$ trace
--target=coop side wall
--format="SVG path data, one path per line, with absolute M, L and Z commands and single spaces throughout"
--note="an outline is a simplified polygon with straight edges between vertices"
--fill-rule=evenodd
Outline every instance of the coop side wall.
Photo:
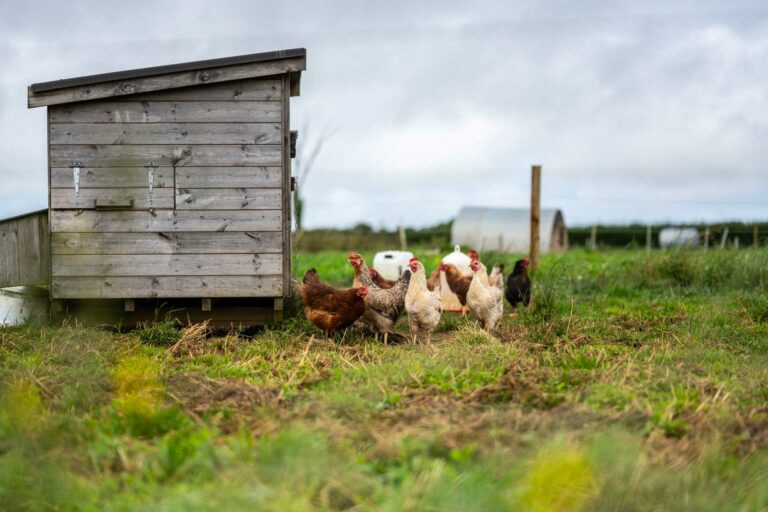
M 39 286 L 47 283 L 49 278 L 50 254 L 48 243 L 48 223 L 47 212 L 40 212 L 34 214 L 21 216 L 16 218 L 0 221 L 0 288 L 24 285 Z
M 56 299 L 242 297 L 282 297 L 287 286 L 289 207 L 286 203 L 290 160 L 286 163 L 287 97 L 286 81 L 281 77 L 246 80 L 48 107 L 52 297 Z M 79 193 L 75 191 L 72 162 L 81 162 Z M 151 195 L 146 162 L 156 162 Z

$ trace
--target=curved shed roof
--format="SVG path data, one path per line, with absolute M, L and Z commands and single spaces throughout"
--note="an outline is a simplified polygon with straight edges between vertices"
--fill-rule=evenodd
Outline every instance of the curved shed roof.
M 454 221 L 451 230 L 452 243 L 480 250 L 495 250 L 511 252 L 530 252 L 530 209 L 474 207 L 463 207 Z M 559 209 L 542 209 L 540 213 L 540 247 L 542 252 L 561 250 L 567 248 L 567 234 L 562 213 Z

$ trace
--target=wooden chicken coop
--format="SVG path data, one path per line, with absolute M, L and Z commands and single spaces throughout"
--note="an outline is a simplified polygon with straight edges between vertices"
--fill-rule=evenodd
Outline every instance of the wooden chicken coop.
M 28 107 L 47 107 L 50 247 L 50 294 L 56 308 L 65 309 L 76 317 L 94 317 L 102 323 L 112 322 L 114 314 L 123 325 L 154 319 L 162 306 L 185 321 L 209 319 L 216 325 L 257 325 L 282 319 L 283 300 L 290 287 L 291 164 L 296 138 L 290 131 L 290 97 L 298 95 L 301 73 L 306 67 L 305 49 L 287 50 L 110 73 L 34 84 L 28 88 Z

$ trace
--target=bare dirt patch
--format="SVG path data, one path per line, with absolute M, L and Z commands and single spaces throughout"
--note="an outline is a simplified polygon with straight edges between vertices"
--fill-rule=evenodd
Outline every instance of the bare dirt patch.
M 249 429 L 262 432 L 272 430 L 265 429 L 255 413 L 257 407 L 272 405 L 277 406 L 284 402 L 279 389 L 257 387 L 242 381 L 223 379 L 213 379 L 197 373 L 169 377 L 166 382 L 168 395 L 189 415 L 199 420 L 203 417 L 214 420 L 215 424 L 225 432 L 235 431 L 245 422 Z

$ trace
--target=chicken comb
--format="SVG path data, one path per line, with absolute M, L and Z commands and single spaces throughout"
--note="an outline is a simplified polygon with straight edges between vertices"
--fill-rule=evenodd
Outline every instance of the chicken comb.
M 410 258 L 409 263 L 411 263 L 415 261 L 419 261 L 417 257 L 416 256 L 412 256 L 414 257 Z

